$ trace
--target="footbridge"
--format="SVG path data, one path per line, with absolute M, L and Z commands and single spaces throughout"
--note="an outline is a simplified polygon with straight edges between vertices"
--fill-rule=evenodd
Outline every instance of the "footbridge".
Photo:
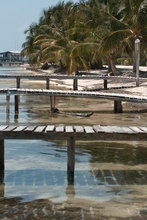
M 122 102 L 126 102 L 143 103 L 147 103 L 147 97 L 145 96 L 133 95 L 129 94 L 125 94 L 106 92 L 101 92 L 103 91 L 95 92 L 81 91 L 61 90 L 57 90 L 37 89 L 27 89 L 7 88 L 2 88 L 4 89 L 0 89 L 0 94 L 4 94 L 6 95 L 7 103 L 7 111 L 9 111 L 9 106 L 10 96 L 12 96 L 12 94 L 15 98 L 15 112 L 18 112 L 19 110 L 19 96 L 42 96 L 46 96 L 50 97 L 50 103 L 51 111 L 55 111 L 54 110 L 56 107 L 56 100 L 55 102 L 56 97 L 72 97 L 81 98 L 100 99 L 104 99 L 113 100 L 114 102 L 114 112 L 118 113 L 122 113 L 123 111 Z
M 17 142 L 17 139 L 32 140 L 30 139 L 49 140 L 67 140 L 67 175 L 68 183 L 70 184 L 74 182 L 75 155 L 75 144 L 77 140 L 84 140 L 88 141 L 97 140 L 110 141 L 114 140 L 119 141 L 147 141 L 147 127 L 125 126 L 107 126 L 95 125 L 91 126 L 67 125 L 57 125 L 52 124 L 48 125 L 18 125 L 20 126 L 13 125 L 0 125 L 0 172 L 4 172 L 5 162 L 4 148 L 5 148 L 4 144 L 4 140 L 9 139 L 15 139 Z
M 69 79 L 73 81 L 73 90 L 78 90 L 78 84 L 79 80 L 97 80 L 95 81 L 103 80 L 103 88 L 106 89 L 108 88 L 108 82 L 123 82 L 124 80 L 127 82 L 134 82 L 137 86 L 137 79 L 136 77 L 118 76 L 109 76 L 106 74 L 91 74 L 73 75 L 54 74 L 36 73 L 38 74 L 16 74 L 10 73 L 12 74 L 6 74 L 0 75 L 0 80 L 7 79 L 12 79 L 16 80 L 16 88 L 20 88 L 21 86 L 21 80 L 44 80 L 46 83 L 46 89 L 49 89 L 51 80 L 65 80 Z M 140 83 L 143 82 L 147 81 L 147 78 L 141 78 L 140 76 L 139 81 Z

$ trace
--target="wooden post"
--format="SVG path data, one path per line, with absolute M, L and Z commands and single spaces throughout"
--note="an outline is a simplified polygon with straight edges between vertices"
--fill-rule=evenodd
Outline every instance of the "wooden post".
M 50 96 L 50 106 L 51 112 L 53 112 L 55 108 L 56 102 L 56 97 L 54 96 Z
M 7 93 L 6 98 L 6 113 L 9 114 L 10 110 L 10 95 L 11 94 Z
M 3 171 L 4 173 L 4 139 L 0 139 L 0 171 L 2 172 Z
M 15 113 L 18 113 L 19 111 L 19 96 L 17 95 L 14 96 L 15 108 Z
M 104 89 L 107 90 L 107 79 L 104 79 Z
M 5 187 L 4 180 L 4 172 L 0 172 L 0 198 L 4 197 L 4 191 Z
M 16 95 L 14 97 L 15 102 L 14 100 L 15 104 L 15 113 L 18 113 L 19 111 L 19 97 L 20 96 Z M 16 85 L 19 90 L 20 87 L 20 77 L 17 77 L 16 80 Z
M 46 89 L 49 89 L 50 86 L 49 85 L 50 81 L 48 77 L 46 80 Z
M 4 183 L 4 169 L 5 165 L 4 158 L 4 140 L 2 139 L 0 139 L 0 197 L 4 197 L 4 186 L 5 188 Z
M 73 89 L 74 91 L 78 90 L 78 80 L 79 79 L 75 78 L 73 80 Z
M 114 100 L 114 112 L 117 113 L 122 113 L 123 112 L 122 108 L 122 104 L 120 100 Z
M 70 137 L 67 141 L 67 175 L 68 185 L 73 185 L 74 183 L 74 176 L 75 160 L 75 139 L 72 137 Z
M 20 77 L 17 77 L 16 80 L 16 88 L 20 88 Z
M 137 39 L 135 41 L 135 54 L 136 68 L 136 85 L 138 88 L 139 84 L 139 70 L 140 56 L 140 41 L 141 40 Z

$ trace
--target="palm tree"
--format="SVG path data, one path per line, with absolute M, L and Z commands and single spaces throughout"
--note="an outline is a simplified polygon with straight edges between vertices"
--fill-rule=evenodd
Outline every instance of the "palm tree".
M 39 56 L 40 58 L 40 48 L 34 44 L 34 42 L 35 38 L 38 33 L 38 27 L 37 23 L 32 23 L 29 27 L 25 32 L 26 35 L 26 33 L 28 34 L 26 38 L 26 41 L 23 43 L 22 48 L 23 48 L 21 52 L 22 55 L 24 56 L 28 56 L 29 58 L 30 65 L 31 64 L 36 64 L 38 61 Z
M 40 46 L 41 51 L 44 62 L 49 62 L 47 61 L 53 60 L 57 63 L 58 62 L 63 65 L 68 67 L 69 72 L 73 71 L 73 64 L 72 66 L 73 60 L 72 62 L 70 54 L 72 50 L 72 49 L 76 44 L 78 40 L 74 30 L 75 21 L 76 21 L 73 14 L 74 13 L 73 8 L 73 3 L 71 2 L 67 2 L 66 4 L 62 2 L 51 8 L 50 9 L 50 14 L 49 12 L 47 13 L 49 17 L 49 22 L 44 24 L 40 25 L 40 33 L 35 39 L 35 44 Z
M 146 38 L 147 34 L 147 16 L 146 18 L 147 10 L 147 0 L 124 0 L 123 3 L 119 1 L 118 9 L 116 6 L 115 10 L 117 9 L 116 14 L 114 14 L 110 11 L 103 10 L 105 11 L 103 12 L 107 15 L 107 19 L 108 19 L 112 22 L 113 26 L 111 26 L 112 28 L 108 34 L 103 40 L 102 44 L 101 49 L 103 53 L 107 53 L 110 59 L 111 64 L 114 74 L 117 74 L 117 71 L 115 67 L 114 62 L 115 55 L 119 52 L 126 51 L 127 53 L 134 52 L 134 45 L 135 39 L 139 38 L 141 40 L 142 44 L 146 44 L 147 42 Z

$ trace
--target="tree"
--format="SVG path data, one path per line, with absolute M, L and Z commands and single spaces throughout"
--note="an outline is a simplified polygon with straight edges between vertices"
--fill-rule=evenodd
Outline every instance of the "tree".
M 119 1 L 118 7 L 115 7 L 116 13 L 117 14 L 114 14 L 110 11 L 103 11 L 107 14 L 107 19 L 109 19 L 113 25 L 111 30 L 108 34 L 103 40 L 101 48 L 101 50 L 109 55 L 110 60 L 114 74 L 117 74 L 117 72 L 113 62 L 114 60 L 115 55 L 120 51 L 124 51 L 128 53 L 133 53 L 134 51 L 134 45 L 135 39 L 139 38 L 141 40 L 142 44 L 142 45 L 147 43 L 147 37 L 146 39 L 147 33 L 147 1 L 145 0 L 125 0 L 121 2 Z

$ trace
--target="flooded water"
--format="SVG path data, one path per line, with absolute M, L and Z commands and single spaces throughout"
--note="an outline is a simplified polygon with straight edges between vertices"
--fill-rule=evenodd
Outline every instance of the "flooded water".
M 88 220 L 92 219 L 99 220 L 111 219 L 114 220 L 131 219 L 129 220 L 147 219 L 147 147 L 146 142 L 141 142 L 133 141 L 127 142 L 85 141 L 76 141 L 76 148 L 75 180 L 73 185 L 68 185 L 67 178 L 67 152 L 66 141 L 57 140 L 52 142 L 44 140 L 5 140 L 5 172 L 0 174 L 0 219 L 4 220 L 9 219 L 35 219 Z M 21 125 L 26 124 L 67 124 L 90 125 L 94 124 L 107 125 L 131 125 L 146 126 L 147 109 L 147 105 L 123 103 L 124 112 L 121 114 L 113 114 L 113 102 L 106 100 L 96 100 L 76 98 L 58 98 L 56 104 L 58 109 L 68 112 L 95 112 L 92 116 L 88 118 L 66 115 L 54 114 L 50 112 L 50 103 L 49 98 L 40 96 L 26 96 L 20 97 L 19 115 L 15 115 L 13 97 L 10 100 L 10 112 L 6 115 L 6 96 L 0 95 L 0 120 L 1 124 L 17 124 Z M 45 83 L 36 81 L 26 80 L 21 80 L 21 88 L 45 88 Z M 0 67 L 0 74 L 12 74 L 29 73 L 25 70 L 20 68 L 8 68 Z M 9 79 L 0 81 L 0 87 L 15 87 L 15 80 Z

